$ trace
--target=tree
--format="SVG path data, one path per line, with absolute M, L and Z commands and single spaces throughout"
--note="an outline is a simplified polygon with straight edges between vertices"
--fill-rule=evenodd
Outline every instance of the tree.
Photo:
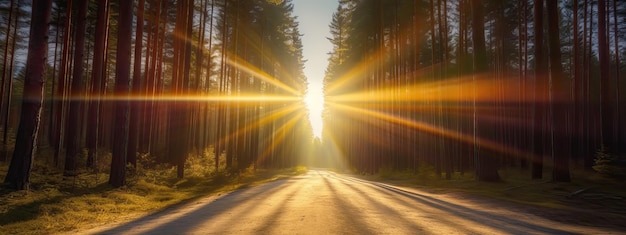
M 66 156 L 65 160 L 64 175 L 69 176 L 73 176 L 77 174 L 77 159 L 80 148 L 81 133 L 80 135 L 82 106 L 83 88 L 84 57 L 85 39 L 85 30 L 87 11 L 87 1 L 77 1 L 79 2 L 75 5 L 77 14 L 75 31 L 74 36 L 74 62 L 70 95 L 70 104 L 68 116 L 68 122 L 67 129 L 65 133 L 65 140 L 67 141 Z
M 487 62 L 487 58 L 485 44 L 483 6 L 481 0 L 471 0 L 472 20 L 472 36 L 474 56 L 473 60 L 474 66 L 474 77 L 482 75 L 489 70 Z M 479 149 L 477 151 L 476 173 L 479 181 L 496 181 L 500 180 L 497 170 L 498 161 L 493 152 L 489 151 L 479 143 L 475 143 Z M 475 121 L 476 125 L 480 125 L 479 132 L 487 137 L 494 137 L 493 128 L 486 124 Z
M 557 1 L 547 1 L 549 42 L 551 89 L 551 104 L 553 108 L 553 113 L 554 117 L 551 121 L 551 125 L 555 125 L 553 129 L 557 133 L 552 135 L 554 139 L 552 141 L 554 145 L 553 157 L 554 161 L 553 168 L 553 180 L 559 182 L 570 182 L 569 165 L 569 160 L 571 153 L 570 136 L 572 132 L 569 125 L 572 121 L 570 117 L 570 100 L 571 94 L 569 81 L 564 76 L 561 61 L 561 45 L 559 33 L 559 18 L 560 14 L 558 8 Z
M 33 1 L 31 18 L 30 37 L 27 58 L 24 91 L 24 97 L 22 103 L 22 108 L 19 125 L 16 138 L 16 145 L 8 172 L 4 182 L 19 190 L 28 190 L 30 183 L 30 175 L 36 151 L 39 126 L 41 118 L 41 112 L 43 100 L 46 61 L 48 49 L 48 25 L 50 18 L 52 4 L 52 0 L 43 0 L 39 1 Z
M 55 101 L 54 109 L 55 115 L 54 114 L 53 140 L 53 144 L 55 149 L 54 158 L 54 164 L 58 165 L 59 161 L 59 157 L 62 147 L 61 131 L 65 125 L 64 121 L 66 116 L 67 102 L 67 74 L 71 66 L 70 59 L 71 35 L 73 31 L 71 29 L 71 24 L 73 16 L 71 8 L 73 4 L 73 0 L 67 0 L 67 6 L 64 27 L 65 31 L 63 34 L 63 48 L 61 54 L 61 61 L 59 67 L 57 79 L 57 87 L 56 96 L 60 98 Z
M 617 130 L 618 128 L 615 122 L 614 115 L 615 105 L 614 107 L 613 100 L 614 85 L 611 80 L 610 71 L 610 63 L 608 42 L 607 17 L 608 16 L 606 8 L 607 8 L 606 0 L 598 0 L 598 53 L 600 68 L 601 100 L 602 141 L 603 147 L 611 153 L 617 153 L 618 148 L 617 137 Z
M 132 82 L 132 94 L 134 98 L 141 95 L 143 85 L 142 80 L 141 69 L 143 37 L 144 16 L 145 0 L 139 0 L 137 8 L 137 20 L 135 34 L 135 45 Z M 141 114 L 140 109 L 142 102 L 136 100 L 131 102 L 129 133 L 129 145 L 128 143 L 126 161 L 134 167 L 137 165 L 137 150 L 139 129 L 140 125 L 139 121 Z
M 546 106 L 544 103 L 547 96 L 546 92 L 547 86 L 547 80 L 545 76 L 547 72 L 547 67 L 545 61 L 543 43 L 543 0 L 534 0 L 534 6 L 533 10 L 534 18 L 534 36 L 535 82 L 535 98 L 534 106 L 535 110 L 534 133 L 534 145 L 535 149 L 534 153 L 534 157 L 532 165 L 532 179 L 538 179 L 542 178 L 543 164 L 543 156 L 545 152 L 546 137 L 545 118 Z
M 178 96 L 185 95 L 188 90 L 190 65 L 191 41 L 190 43 L 192 33 L 191 29 L 193 10 L 193 1 L 177 1 L 176 22 L 174 33 L 174 50 L 171 94 Z M 188 116 L 187 102 L 182 102 L 172 101 L 169 110 L 169 131 L 170 145 L 168 146 L 170 158 L 172 156 L 171 162 L 177 165 L 177 178 L 183 178 L 184 174 L 184 166 L 188 149 L 187 141 L 188 125 L 187 120 Z
M 106 52 L 108 35 L 107 31 L 109 23 L 109 0 L 100 0 L 98 4 L 97 20 L 95 36 L 95 43 L 93 63 L 92 74 L 92 85 L 90 93 L 90 100 L 88 118 L 88 125 L 92 131 L 89 131 L 87 137 L 87 143 L 88 153 L 86 165 L 89 168 L 93 168 L 95 162 L 96 150 L 98 146 L 98 138 L 100 130 L 100 115 L 101 104 L 100 99 L 103 94 L 104 86 L 106 83 L 105 74 L 106 58 Z
M 117 59 L 115 72 L 116 76 L 115 85 L 115 90 L 114 94 L 118 97 L 126 97 L 129 93 L 130 70 L 131 62 L 131 47 L 133 12 L 132 9 L 133 1 L 119 0 L 118 30 L 117 47 L 116 59 Z M 128 141 L 129 117 L 129 100 L 117 100 L 115 103 L 114 136 L 115 136 L 112 148 L 112 158 L 109 182 L 113 187 L 120 187 L 125 184 L 126 174 L 126 157 Z
M 3 126 L 3 155 L 6 150 L 7 141 L 8 125 L 6 125 L 8 123 L 10 106 L 11 106 L 10 98 L 10 94 L 6 95 L 7 99 L 6 104 L 6 108 L 4 106 L 5 94 L 5 87 L 11 88 L 12 83 L 11 79 L 11 75 L 10 73 L 7 80 L 7 63 L 9 48 L 10 37 L 11 33 L 11 28 L 14 15 L 14 10 L 15 0 L 11 0 L 9 7 L 9 15 L 8 17 L 6 34 L 4 45 L 3 61 L 2 66 L 3 66 L 0 84 L 0 99 L 3 99 L 0 102 L 0 120 L 4 120 L 5 125 Z M 1 116 L 3 115 L 5 108 L 6 110 L 6 116 Z M 8 85 L 4 85 L 7 83 L 8 80 Z M 15 37 L 12 39 L 15 41 Z M 13 46 L 13 52 L 15 49 Z M 17 25 L 14 26 L 17 28 Z

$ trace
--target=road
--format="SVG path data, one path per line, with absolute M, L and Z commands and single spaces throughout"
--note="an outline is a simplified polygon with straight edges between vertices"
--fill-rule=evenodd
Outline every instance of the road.
M 433 194 L 417 190 L 394 187 L 385 184 L 366 181 L 322 170 L 311 170 L 306 174 L 247 188 L 216 196 L 211 196 L 125 224 L 95 232 L 97 234 L 617 234 L 621 231 L 558 223 L 530 214 L 518 209 L 502 206 L 501 202 L 475 198 L 471 199 L 458 196 Z

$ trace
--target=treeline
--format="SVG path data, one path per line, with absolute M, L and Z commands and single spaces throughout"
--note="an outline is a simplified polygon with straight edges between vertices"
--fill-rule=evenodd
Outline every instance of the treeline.
M 206 0 L 184 1 L 162 0 L 112 1 L 105 0 L 93 1 L 58 0 L 33 1 L 32 6 L 20 0 L 1 3 L 3 19 L 0 23 L 0 38 L 4 39 L 2 90 L 2 122 L 8 123 L 20 107 L 10 101 L 12 87 L 23 82 L 19 127 L 6 124 L 2 127 L 3 134 L 17 133 L 6 184 L 19 189 L 28 189 L 30 171 L 39 146 L 52 148 L 54 152 L 51 164 L 62 167 L 65 176 L 74 176 L 85 170 L 98 170 L 100 165 L 110 166 L 110 184 L 117 187 L 124 185 L 127 171 L 136 167 L 138 162 L 177 165 L 179 179 L 183 177 L 186 159 L 190 156 L 213 157 L 214 169 L 239 172 L 251 167 L 289 167 L 298 163 L 296 150 L 311 141 L 311 129 L 304 112 L 302 98 L 306 88 L 306 79 L 303 74 L 302 46 L 297 22 L 292 13 L 292 1 L 240 0 Z M 17 44 L 25 40 L 29 43 L 23 76 L 16 75 L 11 66 L 19 58 L 13 55 Z M 16 37 L 20 30 L 17 18 L 28 18 L 30 22 L 30 37 Z M 10 154 L 13 145 L 4 136 L 3 149 Z M 31 14 L 17 14 L 32 9 Z M 112 159 L 101 159 L 109 153 Z
M 570 0 L 566 1 L 522 0 L 492 1 L 468 0 L 451 1 L 443 0 L 384 1 L 370 0 L 341 0 L 330 25 L 333 47 L 325 81 L 326 102 L 324 138 L 327 150 L 343 157 L 348 167 L 364 173 L 375 173 L 382 168 L 411 171 L 433 168 L 437 175 L 450 179 L 454 173 L 475 172 L 478 180 L 495 181 L 500 179 L 497 169 L 512 166 L 530 169 L 531 178 L 543 178 L 544 161 L 550 167 L 554 181 L 570 181 L 570 166 L 580 166 L 591 170 L 596 152 L 617 156 L 626 154 L 626 103 L 622 92 L 626 87 L 623 58 L 626 53 L 626 4 L 620 1 Z

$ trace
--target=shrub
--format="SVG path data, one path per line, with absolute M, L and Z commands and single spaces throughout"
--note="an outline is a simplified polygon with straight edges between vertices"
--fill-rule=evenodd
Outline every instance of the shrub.
M 598 172 L 607 176 L 620 179 L 626 179 L 626 156 L 620 156 L 613 154 L 609 152 L 603 147 L 598 151 L 596 152 L 595 156 L 593 169 Z

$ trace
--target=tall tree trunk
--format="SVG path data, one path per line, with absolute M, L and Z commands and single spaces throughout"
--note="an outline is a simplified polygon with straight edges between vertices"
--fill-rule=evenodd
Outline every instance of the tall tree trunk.
M 135 45 L 132 82 L 132 98 L 140 97 L 143 84 L 142 83 L 141 65 L 142 59 L 143 32 L 145 0 L 139 0 L 137 8 L 137 20 L 135 34 Z M 139 129 L 140 124 L 139 119 L 141 115 L 140 111 L 141 101 L 133 99 L 131 102 L 130 112 L 129 139 L 126 158 L 127 164 L 130 164 L 134 167 L 136 167 L 137 161 L 137 149 Z
M 185 95 L 189 83 L 190 57 L 191 44 L 190 46 L 193 5 L 193 1 L 179 1 L 177 4 L 177 15 L 176 25 L 173 33 L 178 36 L 174 38 L 174 67 L 172 77 L 172 89 L 171 94 L 178 96 Z M 188 142 L 187 144 L 187 111 L 187 102 L 170 102 L 174 105 L 170 106 L 169 135 L 170 139 L 169 154 L 173 163 L 177 164 L 177 178 L 183 178 L 184 174 L 184 163 L 186 159 Z
M 615 46 L 615 105 L 615 117 L 616 123 L 615 130 L 617 130 L 617 134 L 615 137 L 615 141 L 619 147 L 616 150 L 618 155 L 622 155 L 626 154 L 626 133 L 623 131 L 626 130 L 624 122 L 620 122 L 619 120 L 624 120 L 624 117 L 622 113 L 624 110 L 623 104 L 620 100 L 620 87 L 621 89 L 620 80 L 620 73 L 621 65 L 619 57 L 620 52 L 619 49 L 619 30 L 617 27 L 617 0 L 613 0 L 613 33 L 614 37 L 613 41 Z
M 545 152 L 546 135 L 544 126 L 545 112 L 545 103 L 547 84 L 546 74 L 547 68 L 545 61 L 543 45 L 543 0 L 534 0 L 534 31 L 535 75 L 535 94 L 534 107 L 535 111 L 534 126 L 534 157 L 532 165 L 532 179 L 541 179 L 543 170 L 543 156 Z
M 4 182 L 19 190 L 28 190 L 30 183 L 30 175 L 36 151 L 38 133 L 39 127 L 44 93 L 45 73 L 46 61 L 48 49 L 48 26 L 50 19 L 52 0 L 41 0 L 32 2 L 32 10 L 29 46 L 27 57 L 22 107 L 19 126 L 17 132 L 15 150 Z
M 618 147 L 616 139 L 616 132 L 617 126 L 615 125 L 614 118 L 613 89 L 613 85 L 610 74 L 610 63 L 608 41 L 607 22 L 606 24 L 607 14 L 606 9 L 607 5 L 605 0 L 598 0 L 598 43 L 600 72 L 601 94 L 602 135 L 602 142 L 604 149 L 611 153 L 617 153 L 617 149 Z
M 570 144 L 571 132 L 570 124 L 572 121 L 569 112 L 571 94 L 569 81 L 564 77 L 561 61 L 561 45 L 559 33 L 559 18 L 560 14 L 558 8 L 558 1 L 547 1 L 549 42 L 550 64 L 550 71 L 551 83 L 550 87 L 551 97 L 551 102 L 553 119 L 551 119 L 551 126 L 553 126 L 553 158 L 553 180 L 559 182 L 570 182 L 569 165 L 569 160 L 571 153 L 571 148 Z
M 59 67 L 58 80 L 58 84 L 56 94 L 57 99 L 55 107 L 54 128 L 54 146 L 55 150 L 54 157 L 54 165 L 58 167 L 59 161 L 59 155 L 61 151 L 63 142 L 62 135 L 62 129 L 66 126 L 65 117 L 67 106 L 67 74 L 71 63 L 69 63 L 70 58 L 71 36 L 73 31 L 71 25 L 73 14 L 71 9 L 73 4 L 73 0 L 68 0 L 64 27 L 65 29 L 63 37 L 63 48 L 61 54 L 61 63 Z
M 19 11 L 19 1 L 16 7 L 16 9 L 14 20 L 13 34 L 13 38 L 11 48 L 11 53 L 10 57 L 9 68 L 4 70 L 3 71 L 3 76 L 8 74 L 8 80 L 6 89 L 7 93 L 6 98 L 6 104 L 4 112 L 5 116 L 4 115 L 3 131 L 4 129 L 3 138 L 3 147 L 6 148 L 8 141 L 7 134 L 8 136 L 9 122 L 10 116 L 13 85 L 13 72 L 15 59 L 17 36 L 18 29 Z M 8 48 L 5 49 L 8 50 Z
M 108 39 L 107 30 L 109 22 L 109 0 L 100 0 L 98 4 L 97 20 L 95 32 L 95 43 L 92 74 L 92 83 L 88 118 L 89 126 L 92 130 L 88 132 L 87 139 L 88 154 L 87 158 L 86 167 L 93 168 L 95 165 L 98 143 L 98 138 L 100 130 L 100 109 L 101 105 L 100 98 L 105 88 L 101 85 L 104 80 L 106 61 L 107 39 Z
M 489 70 L 487 62 L 484 29 L 484 24 L 483 5 L 481 0 L 471 0 L 472 16 L 472 38 L 474 50 L 474 77 L 484 75 Z M 496 181 L 500 180 L 497 170 L 498 166 L 498 162 L 496 157 L 496 153 L 488 149 L 479 142 L 477 144 L 479 149 L 477 154 L 476 171 L 478 180 L 483 181 Z M 488 139 L 492 139 L 495 135 L 493 128 L 484 121 L 474 121 L 478 127 L 479 133 Z
M 132 8 L 133 2 L 125 0 L 118 0 L 119 9 L 118 22 L 118 34 L 116 59 L 117 57 L 116 68 L 115 95 L 118 97 L 126 97 L 129 93 L 130 68 L 131 62 L 131 47 L 133 12 Z M 119 100 L 115 102 L 114 139 L 112 150 L 112 159 L 109 183 L 114 187 L 120 187 L 125 184 L 126 174 L 126 157 L 128 141 L 129 109 L 129 104 L 128 100 Z
M 87 7 L 88 6 L 87 1 L 77 1 L 79 2 L 75 5 L 77 14 L 76 25 L 74 37 L 74 63 L 72 78 L 72 84 L 70 94 L 70 104 L 68 116 L 68 123 L 65 135 L 65 140 L 67 141 L 64 174 L 66 176 L 72 176 L 77 174 L 77 158 L 80 151 L 81 112 L 81 108 L 83 93 L 84 52 L 85 42 L 85 31 Z
M 10 106 L 10 100 L 11 96 L 7 95 L 5 100 L 5 90 L 7 78 L 7 63 L 11 31 L 13 16 L 15 0 L 11 0 L 9 8 L 9 14 L 7 24 L 7 28 L 4 46 L 3 61 L 2 66 L 3 66 L 0 85 L 0 119 L 6 124 L 3 127 L 3 151 L 6 150 L 7 141 L 8 125 L 5 123 L 8 123 Z M 10 87 L 12 82 L 11 79 L 11 74 L 9 74 L 8 79 L 8 86 Z M 4 110 L 6 110 L 6 115 L 1 115 L 5 113 Z M 6 99 L 6 109 L 4 104 Z M 17 39 L 13 38 L 13 42 Z M 14 52 L 15 48 L 12 49 Z M 6 153 L 2 153 L 3 155 Z M 14 26 L 17 27 L 17 25 Z
M 625 118 L 624 113 L 626 108 L 621 100 L 623 95 L 620 94 L 621 84 L 620 79 L 621 81 L 620 73 L 621 67 L 620 56 L 618 23 L 618 19 L 617 0 L 613 0 L 613 15 L 614 37 L 615 59 L 616 68 L 615 71 L 615 95 L 616 109 L 615 120 L 617 120 L 615 129 L 619 131 L 616 136 L 616 142 L 619 147 L 616 150 L 619 156 L 623 156 L 626 152 L 626 124 L 619 121 Z

